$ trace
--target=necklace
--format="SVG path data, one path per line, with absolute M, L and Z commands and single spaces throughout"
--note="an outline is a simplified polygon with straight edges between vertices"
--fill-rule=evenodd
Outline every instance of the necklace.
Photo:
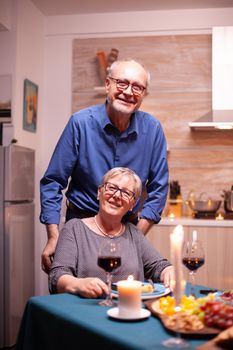
M 101 233 L 105 236 L 109 238 L 113 238 L 119 236 L 121 233 L 123 226 L 121 222 L 120 230 L 115 234 L 113 235 L 108 234 L 102 229 L 101 228 L 97 222 L 96 216 L 94 216 L 94 220 L 95 224 Z

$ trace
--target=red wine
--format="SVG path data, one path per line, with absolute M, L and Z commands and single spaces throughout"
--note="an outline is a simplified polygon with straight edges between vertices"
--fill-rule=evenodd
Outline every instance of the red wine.
M 188 258 L 190 257 L 185 257 L 182 259 L 182 263 L 191 271 L 195 271 L 203 265 L 205 260 L 203 259 L 205 258 L 194 257 Z
M 99 266 L 104 269 L 104 270 L 108 272 L 112 272 L 115 269 L 121 265 L 121 257 L 109 256 L 99 256 L 98 259 L 98 266 Z

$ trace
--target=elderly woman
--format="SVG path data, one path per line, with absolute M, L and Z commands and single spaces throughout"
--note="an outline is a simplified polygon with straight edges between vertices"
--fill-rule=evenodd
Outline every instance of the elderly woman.
M 171 280 L 174 279 L 173 269 L 170 263 L 159 254 L 150 244 L 136 226 L 130 223 L 123 224 L 122 219 L 125 214 L 133 208 L 140 196 L 141 192 L 141 180 L 133 171 L 127 168 L 113 168 L 105 174 L 98 189 L 99 211 L 96 216 L 82 219 L 72 219 L 65 224 L 60 234 L 53 263 L 49 275 L 49 288 L 51 293 L 60 293 L 67 292 L 82 295 L 80 296 L 91 298 L 96 298 L 108 293 L 108 288 L 105 282 L 106 276 L 104 270 L 97 265 L 99 247 L 104 240 L 110 239 L 118 241 L 121 246 L 121 265 L 113 271 L 113 283 L 126 278 L 132 273 L 135 279 L 143 281 L 146 279 L 151 279 L 155 282 L 163 282 L 166 287 L 170 285 Z

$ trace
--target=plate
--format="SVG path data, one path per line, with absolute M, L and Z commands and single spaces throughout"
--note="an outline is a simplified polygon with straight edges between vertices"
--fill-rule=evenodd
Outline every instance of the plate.
M 145 306 L 151 311 L 151 313 L 160 319 L 164 327 L 170 331 L 176 332 L 177 331 L 182 334 L 185 335 L 216 335 L 221 332 L 220 331 L 219 329 L 204 326 L 202 329 L 198 330 L 193 330 L 179 329 L 179 330 L 174 327 L 170 327 L 169 320 L 170 316 L 167 315 L 163 313 L 160 309 L 159 304 L 159 300 L 150 300 L 144 302 Z
M 217 301 L 220 301 L 225 303 L 226 304 L 233 306 L 233 299 L 231 298 L 232 299 L 227 299 L 226 296 L 225 298 L 223 293 L 225 292 L 216 292 L 215 294 L 214 292 Z
M 142 293 L 141 298 L 143 300 L 153 299 L 155 298 L 164 296 L 170 293 L 171 292 L 169 288 L 165 288 L 164 285 L 158 283 L 154 283 L 154 285 L 155 291 L 151 293 Z M 113 285 L 112 296 L 116 298 L 118 298 L 117 284 L 115 282 Z M 144 285 L 146 284 L 150 284 L 148 283 L 144 283 Z
M 141 308 L 140 313 L 140 315 L 136 316 L 131 316 L 127 315 L 123 316 L 124 315 L 119 315 L 119 308 L 117 307 L 116 307 L 109 309 L 107 312 L 108 316 L 109 316 L 116 319 L 125 320 L 138 320 L 148 318 L 151 314 L 151 312 L 147 309 Z

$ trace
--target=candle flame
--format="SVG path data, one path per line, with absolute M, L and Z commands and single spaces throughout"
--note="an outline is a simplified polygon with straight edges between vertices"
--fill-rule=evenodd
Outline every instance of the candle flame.
M 224 220 L 224 216 L 220 213 L 214 218 L 217 220 Z
M 169 217 L 169 219 L 173 220 L 175 217 L 174 213 L 170 213 L 168 217 Z
M 133 275 L 129 275 L 127 279 L 129 281 L 133 281 L 134 279 Z

